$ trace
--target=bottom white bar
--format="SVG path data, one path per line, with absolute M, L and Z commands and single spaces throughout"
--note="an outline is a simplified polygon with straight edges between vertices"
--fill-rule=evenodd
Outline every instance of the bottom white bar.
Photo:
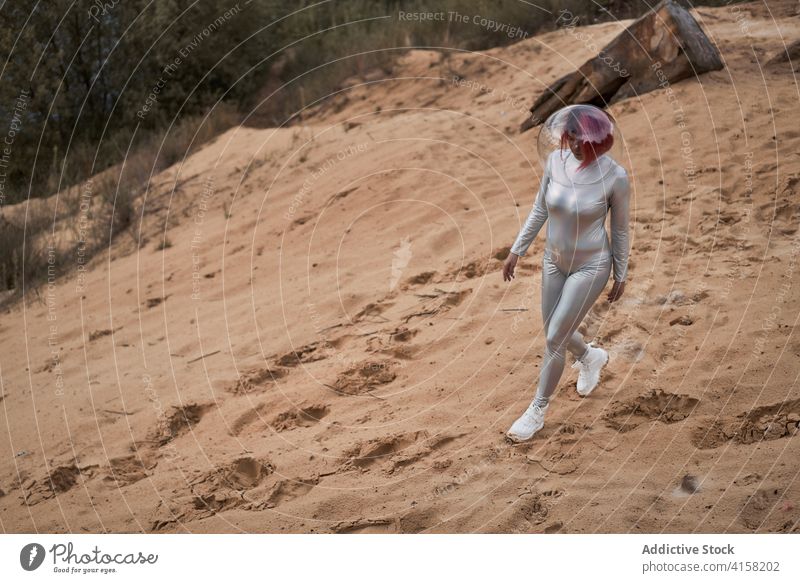
M 557 576 L 559 581 L 570 581 L 580 577 L 608 577 L 616 583 L 628 581 L 798 581 L 799 535 L 354 535 L 0 535 L 0 573 L 3 581 L 33 581 L 95 579 L 119 582 L 194 577 L 201 581 L 222 577 L 256 576 L 260 582 L 286 578 L 291 580 L 352 583 L 420 580 L 425 581 L 534 581 Z

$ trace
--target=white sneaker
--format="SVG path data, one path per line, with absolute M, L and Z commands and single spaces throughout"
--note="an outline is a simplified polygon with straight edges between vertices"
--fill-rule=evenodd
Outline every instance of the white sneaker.
M 540 407 L 532 402 L 523 415 L 516 420 L 506 434 L 509 439 L 517 443 L 529 440 L 538 431 L 543 427 L 545 413 L 549 405 L 544 407 Z
M 590 342 L 587 353 L 582 360 L 576 360 L 572 367 L 579 369 L 579 374 L 577 382 L 577 390 L 578 394 L 584 397 L 588 396 L 595 388 L 599 381 L 601 370 L 609 360 L 609 355 L 604 349 L 592 346 Z

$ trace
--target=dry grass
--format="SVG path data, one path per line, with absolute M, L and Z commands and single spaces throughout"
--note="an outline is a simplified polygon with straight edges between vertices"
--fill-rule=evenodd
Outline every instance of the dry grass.
M 170 128 L 142 137 L 120 163 L 50 197 L 34 199 L 6 208 L 0 216 L 0 290 L 7 290 L 3 303 L 16 301 L 27 291 L 36 289 L 44 283 L 71 272 L 106 248 L 122 233 L 131 233 L 139 210 L 139 199 L 153 176 L 188 156 L 205 142 L 238 123 L 238 116 L 232 108 L 224 106 L 216 109 L 210 116 L 183 118 Z M 72 155 L 70 164 L 64 168 L 65 175 L 54 176 L 49 182 L 55 185 L 69 183 L 67 172 L 88 172 L 96 153 L 80 149 Z

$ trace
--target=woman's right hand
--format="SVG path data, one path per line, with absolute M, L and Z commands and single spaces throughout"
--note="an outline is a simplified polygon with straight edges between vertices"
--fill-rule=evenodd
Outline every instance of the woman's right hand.
M 511 281 L 514 277 L 514 273 L 517 262 L 519 256 L 510 252 L 504 263 L 503 268 L 503 277 L 504 281 Z

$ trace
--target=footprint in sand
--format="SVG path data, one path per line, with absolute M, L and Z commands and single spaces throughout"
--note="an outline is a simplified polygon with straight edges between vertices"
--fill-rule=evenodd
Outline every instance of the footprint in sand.
M 786 505 L 785 492 L 783 488 L 773 487 L 766 487 L 758 490 L 747 497 L 739 513 L 739 517 L 746 528 L 759 532 L 800 532 L 800 527 L 790 514 L 785 511 Z
M 397 527 L 396 520 L 392 519 L 359 519 L 355 520 L 341 522 L 330 528 L 332 532 L 338 534 L 374 534 L 397 533 Z
M 442 523 L 440 512 L 436 510 L 435 506 L 428 505 L 414 508 L 400 516 L 397 521 L 397 528 L 399 533 L 415 534 L 429 531 Z
M 137 454 L 126 455 L 109 460 L 107 473 L 102 480 L 115 488 L 133 484 L 147 477 L 149 473 L 158 463 L 148 454 L 141 455 Z
M 489 260 L 483 259 L 481 260 L 474 260 L 460 266 L 458 268 L 453 270 L 448 274 L 449 278 L 455 281 L 462 281 L 484 276 L 485 274 L 493 269 Z
M 391 331 L 383 333 L 378 333 L 369 337 L 367 341 L 367 352 L 385 355 L 401 360 L 412 360 L 422 348 L 407 344 L 419 333 L 418 329 L 401 326 Z
M 422 431 L 398 434 L 372 439 L 355 445 L 345 451 L 342 457 L 347 460 L 347 464 L 363 469 L 368 468 L 374 464 L 386 462 L 391 457 L 402 451 L 407 449 L 418 441 L 427 437 L 427 432 Z
M 268 431 L 284 432 L 294 429 L 314 426 L 329 413 L 330 409 L 326 404 L 316 404 L 300 405 L 282 412 L 268 421 L 266 415 L 267 410 L 271 408 L 267 403 L 260 403 L 237 418 L 230 427 L 229 432 L 232 436 L 244 436 L 252 434 L 258 434 Z
M 538 450 L 533 454 L 526 457 L 531 461 L 537 463 L 548 472 L 560 475 L 566 475 L 575 472 L 579 466 L 579 459 L 583 449 L 556 442 L 547 445 L 542 449 Z
M 228 392 L 239 395 L 248 394 L 264 389 L 284 376 L 288 373 L 287 369 L 278 367 L 271 368 L 255 369 L 248 372 L 243 375 L 234 383 L 226 388 Z
M 249 433 L 255 429 L 262 430 L 268 429 L 268 424 L 264 419 L 263 415 L 267 407 L 267 403 L 261 403 L 238 417 L 230 427 L 229 432 L 232 436 L 238 436 L 246 432 Z M 256 425 L 258 426 L 255 428 L 251 426 Z
M 341 395 L 357 395 L 367 393 L 380 386 L 390 383 L 396 379 L 397 375 L 394 371 L 395 363 L 388 360 L 366 361 L 351 368 L 340 374 L 335 383 L 329 386 Z
M 363 518 L 340 522 L 331 528 L 332 532 L 340 534 L 378 534 L 393 533 L 414 534 L 424 532 L 438 525 L 440 521 L 438 513 L 430 506 L 413 508 L 397 517 L 377 518 L 378 519 Z
M 266 461 L 260 460 L 250 457 L 242 457 L 237 459 L 227 466 L 224 470 L 222 479 L 226 485 L 237 490 L 247 490 L 257 486 L 275 470 L 272 464 Z
M 155 531 L 162 530 L 176 524 L 186 523 L 205 518 L 230 509 L 260 510 L 267 506 L 267 501 L 263 499 L 265 484 L 274 472 L 274 467 L 269 461 L 245 456 L 219 466 L 188 483 L 188 489 L 185 493 L 161 499 L 151 518 L 151 530 Z
M 276 416 L 271 423 L 276 432 L 281 432 L 302 427 L 310 427 L 316 424 L 329 413 L 329 406 L 322 404 L 314 404 L 288 410 Z
M 660 389 L 655 389 L 630 401 L 612 403 L 610 411 L 603 416 L 606 425 L 622 433 L 629 431 L 637 427 L 642 423 L 651 420 L 655 420 L 665 423 L 674 423 L 686 419 L 694 410 L 699 403 L 698 399 L 684 395 L 668 393 Z
M 315 478 L 310 479 L 296 478 L 294 479 L 285 479 L 277 482 L 267 497 L 265 506 L 268 508 L 276 507 L 294 500 L 309 493 L 318 483 L 319 479 Z
M 43 479 L 26 484 L 22 489 L 26 505 L 31 506 L 38 504 L 68 491 L 72 489 L 78 482 L 80 478 L 86 479 L 92 477 L 95 466 L 79 469 L 76 465 L 72 464 L 71 465 L 61 466 L 55 468 Z
M 417 335 L 419 331 L 418 329 L 410 329 L 401 325 L 389 334 L 390 340 L 397 342 L 409 342 L 413 337 Z
M 690 438 L 693 445 L 701 449 L 714 449 L 728 442 L 745 445 L 794 436 L 800 432 L 800 398 L 755 408 L 750 411 L 742 413 L 735 417 L 715 418 L 708 423 L 703 423 L 693 430 Z
M 562 496 L 564 492 L 560 490 L 549 490 L 541 493 L 537 492 L 530 492 L 522 495 L 516 509 L 513 530 L 520 532 L 527 532 L 532 528 L 546 522 L 553 506 L 556 504 L 556 500 Z
M 419 431 L 391 435 L 377 438 L 357 444 L 346 451 L 342 456 L 346 461 L 342 468 L 344 470 L 354 466 L 366 471 L 374 466 L 381 466 L 386 473 L 390 474 L 413 465 L 437 452 L 467 434 L 441 434 L 430 438 L 427 431 Z
M 173 406 L 172 411 L 157 427 L 151 434 L 150 440 L 156 442 L 158 446 L 164 446 L 176 438 L 189 432 L 193 426 L 199 423 L 202 417 L 211 409 L 216 406 L 213 403 L 201 404 L 194 403 L 183 406 Z
M 429 439 L 424 440 L 416 443 L 406 451 L 400 451 L 390 460 L 391 464 L 385 471 L 390 474 L 414 464 L 436 453 L 450 444 L 467 435 L 465 432 L 460 434 L 441 434 Z
M 427 271 L 415 275 L 409 278 L 405 281 L 406 287 L 421 285 L 425 285 L 434 281 L 436 276 L 437 275 L 435 271 Z
M 302 364 L 318 361 L 326 358 L 324 347 L 325 343 L 320 341 L 311 343 L 297 348 L 275 360 L 276 367 L 291 368 L 296 367 Z

